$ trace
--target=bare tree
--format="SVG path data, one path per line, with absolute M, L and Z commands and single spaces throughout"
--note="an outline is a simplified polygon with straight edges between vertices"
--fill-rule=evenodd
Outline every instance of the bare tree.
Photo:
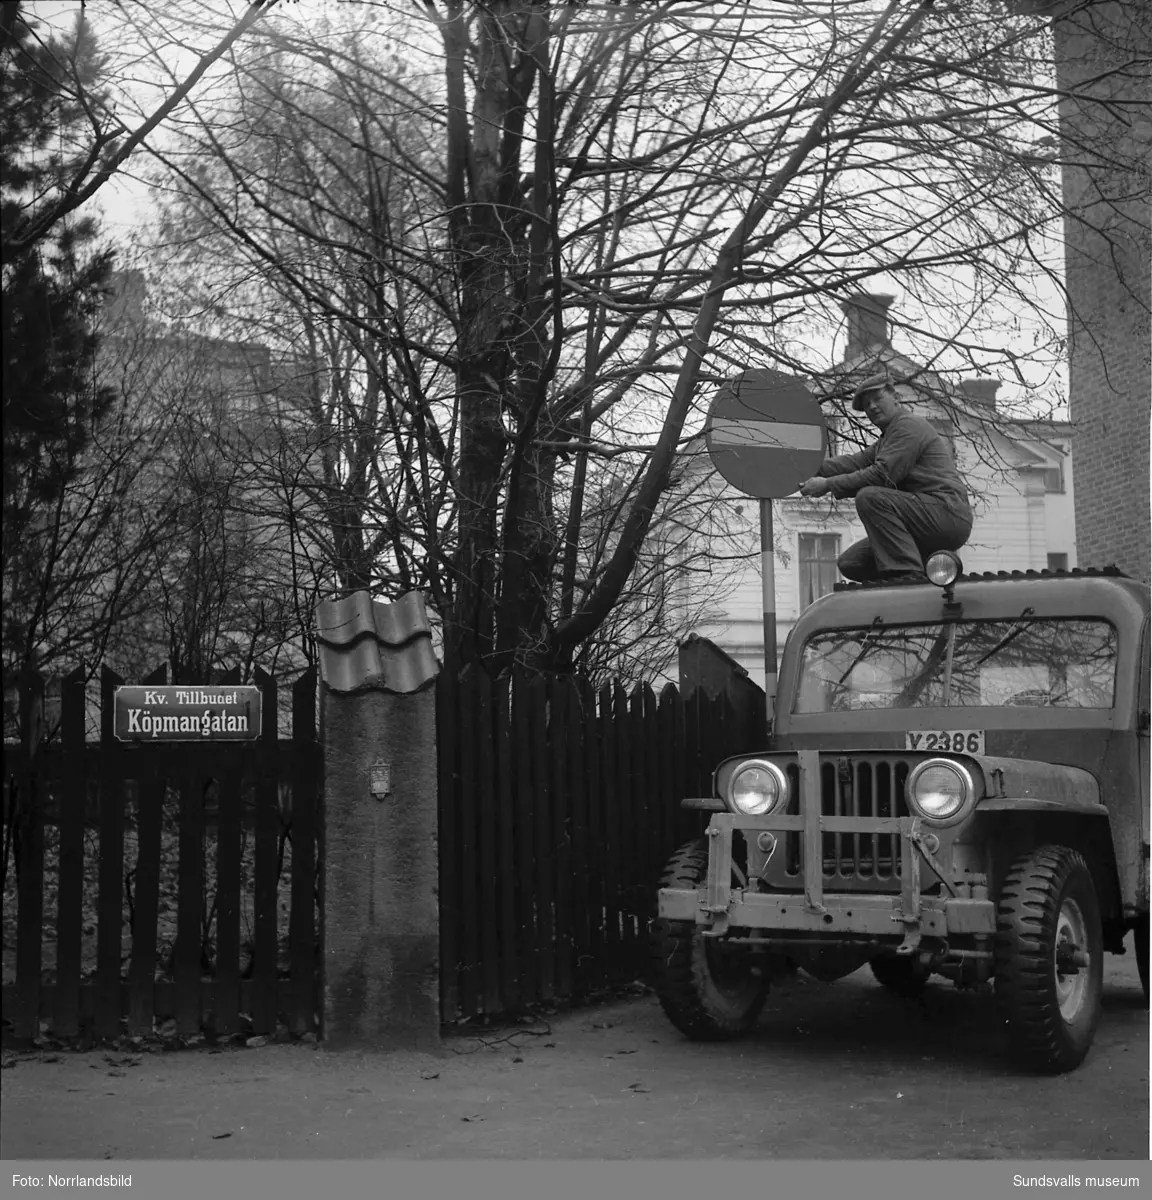
M 278 0 L 250 0 L 243 12 L 214 46 L 200 54 L 195 67 L 182 79 L 171 78 L 171 90 L 132 128 L 113 107 L 105 90 L 96 91 L 88 79 L 84 14 L 79 15 L 77 36 L 67 43 L 46 40 L 38 25 L 28 21 L 19 2 L 4 3 L 1 20 L 6 41 L 22 27 L 30 29 L 33 46 L 50 51 L 57 69 L 43 78 L 56 94 L 57 103 L 84 114 L 83 124 L 68 131 L 73 143 L 67 177 L 60 179 L 51 196 L 40 194 L 28 196 L 24 220 L 5 231 L 3 254 L 5 262 L 52 235 L 64 219 L 94 197 L 146 141 L 187 100 L 203 77 Z
M 170 212 L 169 238 L 213 295 L 219 322 L 281 334 L 312 375 L 312 406 L 293 417 L 312 440 L 296 474 L 313 534 L 341 588 L 426 586 L 443 618 L 452 654 L 500 667 L 515 659 L 566 670 L 637 584 L 637 571 L 708 384 L 753 361 L 817 376 L 797 324 L 873 279 L 895 277 L 925 312 L 947 310 L 953 330 L 926 358 L 1016 367 L 1016 352 L 998 327 L 1006 310 L 1031 308 L 1048 355 L 1059 352 L 1058 332 L 1033 305 L 1035 283 L 1059 278 L 1051 243 L 1062 158 L 1089 148 L 1058 145 L 1058 103 L 1046 18 L 991 0 L 974 5 L 749 2 L 614 4 L 431 0 L 421 10 L 390 3 L 298 19 L 286 8 L 228 54 L 236 86 L 192 107 L 176 142 L 152 149 L 183 193 Z
M 311 656 L 311 605 L 318 583 L 279 519 L 267 521 L 268 495 L 263 476 L 253 484 L 254 449 L 278 389 L 265 347 L 198 336 L 149 321 L 123 318 L 112 311 L 97 323 L 101 344 L 94 361 L 95 383 L 115 395 L 110 408 L 76 456 L 60 494 L 26 528 L 5 564 L 5 679 L 27 670 L 59 673 L 82 664 L 94 671 L 102 661 L 129 676 L 141 675 L 167 660 L 177 681 L 203 681 L 219 670 L 303 666 Z
M 298 541 L 277 521 L 269 525 L 267 492 L 262 478 L 253 481 L 253 460 L 282 387 L 291 385 L 263 345 L 209 337 L 149 321 L 125 324 L 107 343 L 103 367 L 119 369 L 121 392 L 142 423 L 157 426 L 146 468 L 123 498 L 140 516 L 151 511 L 163 519 L 165 538 L 152 540 L 146 555 L 148 577 L 141 591 L 145 614 L 133 625 L 120 624 L 110 637 L 110 657 L 120 663 L 130 659 L 141 669 L 143 655 L 168 661 L 176 681 L 204 682 L 217 672 L 238 666 L 247 675 L 255 662 L 265 669 L 304 665 L 311 657 L 310 617 L 299 609 L 316 583 L 297 563 Z

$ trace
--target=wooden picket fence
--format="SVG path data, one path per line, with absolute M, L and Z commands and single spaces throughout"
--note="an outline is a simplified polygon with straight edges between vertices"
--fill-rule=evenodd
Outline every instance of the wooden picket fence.
M 595 690 L 587 680 L 513 674 L 494 678 L 468 667 L 437 679 L 442 1019 L 518 1011 L 537 1003 L 585 994 L 608 983 L 641 979 L 646 973 L 646 934 L 663 865 L 677 847 L 704 831 L 705 815 L 680 808 L 681 797 L 711 795 L 711 771 L 723 758 L 763 743 L 762 717 L 696 690 L 686 699 L 670 684 L 657 695 L 645 684 L 627 691 L 617 683 Z
M 97 1038 L 148 1034 L 162 1022 L 180 1035 L 273 1033 L 280 1022 L 296 1034 L 316 1029 L 319 1004 L 320 753 L 316 740 L 315 672 L 308 672 L 291 686 L 292 737 L 280 739 L 276 679 L 257 670 L 255 682 L 263 690 L 260 738 L 248 744 L 157 743 L 136 747 L 113 736 L 113 692 L 124 681 L 105 668 L 100 679 L 100 741 L 85 740 L 85 675 L 77 670 L 61 682 L 59 729 L 48 739 L 43 731 L 44 680 L 30 676 L 22 687 L 23 733 L 20 745 L 5 746 L 5 818 L 4 1014 L 16 1036 L 36 1036 L 45 1026 L 60 1038 L 87 1032 Z M 164 668 L 142 683 L 166 683 Z M 240 683 L 238 672 L 213 682 Z

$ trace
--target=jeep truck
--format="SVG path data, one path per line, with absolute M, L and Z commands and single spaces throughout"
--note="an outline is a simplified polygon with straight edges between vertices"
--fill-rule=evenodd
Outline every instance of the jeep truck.
M 670 1021 L 689 1038 L 716 1041 L 752 1028 L 765 1001 L 768 979 L 786 963 L 831 982 L 868 964 L 883 987 L 912 995 L 935 973 L 966 989 L 992 983 L 1010 1050 L 1029 1067 L 1051 1072 L 1073 1070 L 1088 1053 L 1100 1015 L 1103 951 L 1122 953 L 1125 933 L 1134 929 L 1138 969 L 1147 1002 L 1149 916 L 1149 588 L 1112 569 L 963 575 L 959 556 L 945 551 L 928 559 L 928 583 L 842 585 L 804 610 L 788 639 L 781 660 L 774 726 L 764 751 L 728 758 L 713 772 L 714 797 L 681 802 L 711 813 L 705 837 L 681 848 L 668 862 L 650 938 L 658 997 Z

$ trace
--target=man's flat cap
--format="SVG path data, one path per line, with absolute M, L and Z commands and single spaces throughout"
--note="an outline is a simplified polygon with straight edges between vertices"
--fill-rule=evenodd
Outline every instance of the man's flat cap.
M 858 385 L 853 393 L 852 408 L 857 411 L 861 411 L 863 398 L 867 393 L 890 386 L 894 386 L 894 381 L 885 373 L 880 373 L 867 378 Z

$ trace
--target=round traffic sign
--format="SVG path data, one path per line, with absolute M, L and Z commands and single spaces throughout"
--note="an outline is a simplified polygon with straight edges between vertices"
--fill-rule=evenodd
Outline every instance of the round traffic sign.
M 793 494 L 804 480 L 812 476 L 824 461 L 828 438 L 820 406 L 799 379 L 771 369 L 749 370 L 722 385 L 710 407 L 706 430 L 706 443 L 715 468 L 731 484 L 748 495 L 765 499 L 778 499 Z

